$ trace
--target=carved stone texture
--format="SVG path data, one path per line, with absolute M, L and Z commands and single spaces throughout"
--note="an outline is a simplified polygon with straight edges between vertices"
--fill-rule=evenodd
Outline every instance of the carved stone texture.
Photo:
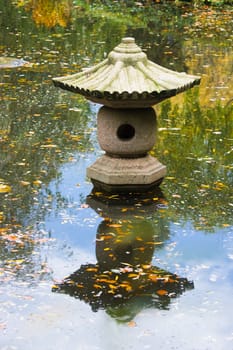
M 156 141 L 156 115 L 153 108 L 139 109 L 114 109 L 107 107 L 103 107 L 99 110 L 98 115 L 97 124 L 98 140 L 101 147 L 106 153 L 115 157 L 124 157 L 133 158 L 143 156 L 150 150 L 152 149 Z
M 115 191 L 119 192 L 130 191 L 138 192 L 146 190 L 150 190 L 161 183 L 166 174 L 166 167 L 155 158 L 149 155 L 143 157 L 127 159 L 128 158 L 122 158 L 116 159 L 107 155 L 104 155 L 97 159 L 96 162 L 87 169 L 87 175 L 92 181 L 95 187 L 101 190 L 110 192 Z
M 105 60 L 98 64 L 90 68 L 86 68 L 81 72 L 63 77 L 53 78 L 54 85 L 70 91 L 81 94 L 91 101 L 115 108 L 145 108 L 153 105 L 190 88 L 200 83 L 200 78 L 197 76 L 176 72 L 158 65 L 147 59 L 147 56 L 135 42 L 135 38 L 123 38 L 121 43 L 113 49 Z

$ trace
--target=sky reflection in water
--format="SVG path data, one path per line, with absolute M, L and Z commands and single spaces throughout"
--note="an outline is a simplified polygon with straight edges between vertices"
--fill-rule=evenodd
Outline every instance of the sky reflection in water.
M 185 292 L 180 298 L 171 300 L 171 304 L 168 310 L 153 308 L 145 308 L 139 303 L 135 305 L 130 302 L 118 313 L 112 309 L 92 313 L 90 306 L 82 301 L 60 294 L 51 293 L 51 279 L 39 281 L 35 286 L 16 281 L 3 287 L 3 314 L 7 319 L 7 327 L 6 334 L 3 338 L 3 350 L 9 342 L 19 348 L 30 349 L 32 345 L 36 349 L 49 343 L 53 345 L 55 336 L 60 341 L 56 348 L 61 349 L 77 342 L 82 349 L 108 349 L 110 345 L 123 350 L 128 343 L 134 348 L 150 347 L 155 342 L 163 349 L 171 348 L 175 345 L 187 349 L 217 348 L 224 349 L 232 343 L 232 321 L 231 302 L 233 282 L 233 237 L 232 228 L 224 228 L 214 234 L 195 230 L 189 222 L 175 222 L 164 226 L 169 234 L 161 249 L 156 249 L 152 259 L 152 264 L 187 277 L 194 281 L 195 289 Z M 69 199 L 72 192 L 72 208 L 66 210 L 66 216 L 62 211 L 54 215 L 53 211 L 42 226 L 56 240 L 41 248 L 40 254 L 45 256 L 47 265 L 58 282 L 84 264 L 89 263 L 96 264 L 95 244 L 97 228 L 103 219 L 99 217 L 93 209 L 83 206 L 80 196 L 89 195 L 92 186 L 83 184 L 85 168 L 90 162 L 89 158 L 83 159 L 63 167 L 62 180 L 56 189 Z M 114 318 L 121 320 L 129 313 L 133 316 L 133 323 L 125 323 L 116 325 Z M 15 323 L 15 314 L 20 314 L 19 321 Z M 193 337 L 195 332 L 195 344 L 189 340 Z M 77 187 L 77 181 L 81 186 Z

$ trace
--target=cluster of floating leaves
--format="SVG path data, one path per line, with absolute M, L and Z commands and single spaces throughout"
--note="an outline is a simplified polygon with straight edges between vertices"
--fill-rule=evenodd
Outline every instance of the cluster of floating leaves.
M 29 281 L 34 283 L 38 280 L 44 279 L 50 276 L 51 272 L 45 261 L 41 261 L 40 250 L 42 245 L 47 245 L 52 239 L 47 236 L 47 233 L 40 231 L 36 234 L 33 228 L 24 229 L 18 225 L 8 224 L 0 228 L 0 254 L 5 256 L 0 265 L 0 279 L 1 283 L 7 283 L 18 278 L 23 282 Z M 1 222 L 1 212 L 0 214 L 0 224 Z M 7 257 L 5 254 L 7 250 Z
M 176 297 L 181 294 L 187 289 L 193 289 L 193 283 L 184 278 L 182 278 L 158 268 L 150 265 L 142 265 L 134 266 L 126 264 L 121 264 L 119 268 L 108 270 L 103 269 L 100 265 L 87 264 L 82 266 L 75 272 L 61 282 L 54 285 L 52 289 L 55 292 L 62 292 L 78 298 L 87 302 L 91 305 L 93 311 L 97 311 L 98 309 L 121 304 L 134 297 L 139 298 L 146 295 L 154 306 L 161 308 L 165 308 L 170 304 L 170 299 Z

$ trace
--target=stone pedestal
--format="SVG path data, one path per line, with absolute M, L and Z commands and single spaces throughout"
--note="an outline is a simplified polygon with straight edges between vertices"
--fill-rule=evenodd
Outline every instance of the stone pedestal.
M 166 167 L 160 163 L 157 159 L 147 154 L 153 147 L 156 141 L 156 133 L 157 125 L 155 112 L 153 108 L 127 109 L 114 109 L 107 107 L 102 107 L 98 114 L 97 126 L 98 140 L 101 147 L 106 153 L 87 169 L 87 175 L 93 183 L 96 189 L 111 192 L 115 191 L 120 192 L 141 192 L 146 190 L 150 190 L 161 183 L 166 173 Z

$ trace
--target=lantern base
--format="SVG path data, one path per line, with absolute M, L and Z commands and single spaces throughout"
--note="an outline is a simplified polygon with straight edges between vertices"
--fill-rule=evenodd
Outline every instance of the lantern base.
M 101 191 L 108 192 L 140 192 L 149 191 L 160 185 L 166 173 L 166 167 L 155 158 L 149 155 L 138 158 L 117 158 L 111 157 L 105 154 L 101 157 L 92 165 L 87 170 L 87 175 L 91 180 L 95 188 Z

